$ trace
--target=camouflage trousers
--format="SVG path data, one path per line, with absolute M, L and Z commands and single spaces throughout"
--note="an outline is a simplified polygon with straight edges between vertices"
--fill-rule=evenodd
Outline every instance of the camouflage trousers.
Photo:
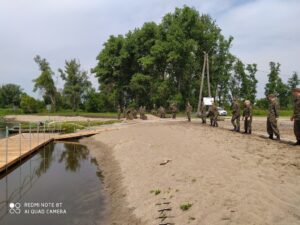
M 187 112 L 187 116 L 189 123 L 191 120 L 191 113 L 189 112 Z
M 234 115 L 233 113 L 231 120 L 232 125 L 233 125 L 235 130 L 240 130 L 240 115 Z
M 206 116 L 204 114 L 201 119 L 202 119 L 202 123 L 205 124 L 206 124 Z
M 268 117 L 267 120 L 267 131 L 269 135 L 269 136 L 273 136 L 274 133 L 277 137 L 280 136 L 279 130 L 277 125 L 277 121 L 276 118 Z
M 300 141 L 300 120 L 294 120 L 294 133 L 296 137 L 297 141 Z
M 176 119 L 176 113 L 173 112 L 172 115 L 172 119 Z
M 210 118 L 210 122 L 211 126 L 218 127 L 218 121 L 217 123 L 218 116 L 211 116 Z
M 244 124 L 245 133 L 247 133 L 251 134 L 252 132 L 252 118 L 250 117 L 245 117 Z

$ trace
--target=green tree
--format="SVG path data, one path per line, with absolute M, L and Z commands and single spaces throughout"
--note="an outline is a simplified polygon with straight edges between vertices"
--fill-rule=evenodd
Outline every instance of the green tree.
M 174 12 L 166 14 L 163 18 L 161 24 L 150 23 L 146 23 L 141 27 L 127 33 L 126 35 L 110 36 L 97 58 L 98 62 L 96 66 L 92 71 L 98 79 L 101 93 L 107 97 L 108 101 L 114 106 L 134 103 L 139 104 L 143 104 L 151 108 L 153 104 L 166 106 L 171 102 L 176 100 L 180 109 L 184 109 L 187 99 L 195 106 L 199 95 L 200 76 L 203 63 L 203 51 L 207 51 L 212 59 L 210 65 L 212 90 L 219 89 L 219 93 L 224 101 L 228 88 L 228 82 L 234 58 L 229 51 L 233 37 L 227 39 L 221 34 L 221 30 L 215 23 L 211 17 L 207 15 L 200 15 L 198 11 L 192 8 L 186 6 L 182 8 L 176 8 Z M 204 89 L 204 95 L 207 95 L 207 89 Z
M 50 108 L 54 111 L 56 111 L 57 101 L 57 91 L 53 78 L 54 74 L 50 67 L 50 66 L 46 59 L 42 58 L 38 55 L 34 58 L 34 60 L 38 65 L 41 73 L 37 78 L 33 80 L 34 84 L 34 88 L 33 90 L 35 93 L 38 89 L 42 94 L 46 105 L 49 101 L 50 102 L 52 107 Z
M 21 96 L 23 92 L 21 87 L 19 85 L 13 84 L 5 84 L 0 87 L 0 91 L 1 107 L 15 107 L 20 106 Z
M 43 103 L 26 94 L 23 94 L 21 98 L 21 104 L 20 102 L 21 109 L 22 109 L 24 113 L 36 113 L 43 107 Z
M 280 77 L 280 63 L 270 62 L 270 72 L 268 75 L 268 82 L 265 87 L 265 93 L 266 97 L 270 94 L 274 94 L 278 96 L 281 107 L 285 108 L 288 106 L 289 100 L 288 96 L 289 94 L 287 85 L 283 83 L 282 79 Z
M 232 97 L 236 97 L 242 100 L 246 100 L 247 99 L 254 103 L 255 101 L 257 90 L 256 91 L 257 81 L 255 75 L 257 71 L 257 67 L 256 64 L 248 64 L 246 68 L 242 61 L 239 60 L 238 59 L 234 65 L 234 72 L 230 80 L 230 85 L 231 93 Z
M 88 76 L 86 71 L 81 71 L 80 68 L 80 63 L 78 62 L 74 59 L 65 62 L 65 68 L 64 70 L 60 69 L 59 70 L 61 77 L 65 82 L 63 92 L 68 102 L 73 111 L 77 111 L 77 110 L 81 104 L 85 94 L 88 92 L 91 87 L 91 83 L 88 79 Z
M 294 72 L 290 78 L 288 80 L 288 87 L 291 89 L 295 88 L 300 84 L 300 80 L 298 76 L 297 72 Z

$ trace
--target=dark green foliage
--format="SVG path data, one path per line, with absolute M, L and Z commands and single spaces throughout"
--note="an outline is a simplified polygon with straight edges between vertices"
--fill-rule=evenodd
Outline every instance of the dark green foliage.
M 53 76 L 54 74 L 50 67 L 50 66 L 46 59 L 42 59 L 38 54 L 34 59 L 34 60 L 39 66 L 40 71 L 41 73 L 37 78 L 33 80 L 34 84 L 34 89 L 32 90 L 36 91 L 38 90 L 43 93 L 42 94 L 44 99 L 45 104 L 51 104 L 52 108 L 51 106 L 52 111 L 56 111 L 58 94 L 54 83 Z
M 255 107 L 259 109 L 267 109 L 268 107 L 268 102 L 267 98 L 260 98 L 262 99 L 258 99 L 255 104 Z
M 80 68 L 80 63 L 73 59 L 74 60 L 66 61 L 65 64 L 65 68 L 64 70 L 60 69 L 59 70 L 62 79 L 65 81 L 63 93 L 68 104 L 72 109 L 74 111 L 76 111 L 80 106 L 84 97 L 90 89 L 91 87 L 91 83 L 88 79 L 88 76 L 86 71 L 81 71 Z
M 40 101 L 36 100 L 32 97 L 27 95 L 28 94 L 23 94 L 21 98 L 21 104 L 20 102 L 21 109 L 22 109 L 24 113 L 36 113 L 44 107 L 44 104 Z
M 237 98 L 241 100 L 249 100 L 253 103 L 255 102 L 256 94 L 256 89 L 257 81 L 255 77 L 255 75 L 257 71 L 257 65 L 255 64 L 248 64 L 246 68 L 244 64 L 239 60 L 237 60 L 234 65 L 233 68 L 233 76 L 231 76 L 230 81 L 230 86 L 231 96 Z
M 0 106 L 1 108 L 8 107 L 16 107 L 20 106 L 21 97 L 22 93 L 22 89 L 19 85 L 13 84 L 5 84 L 0 87 Z
M 228 82 L 234 58 L 229 52 L 229 49 L 233 38 L 225 39 L 220 29 L 208 15 L 200 15 L 194 8 L 186 7 L 176 9 L 174 13 L 169 13 L 164 16 L 160 24 L 150 23 L 145 23 L 142 27 L 129 32 L 124 36 L 111 36 L 104 45 L 103 49 L 97 57 L 98 63 L 96 67 L 91 71 L 95 74 L 99 81 L 101 93 L 106 97 L 115 108 L 118 104 L 123 105 L 144 105 L 148 108 L 154 105 L 168 107 L 170 103 L 176 102 L 180 110 L 185 108 L 186 101 L 189 100 L 193 105 L 197 104 L 199 93 L 200 77 L 203 61 L 203 51 L 207 51 L 212 59 L 210 65 L 212 90 L 214 95 L 216 90 L 223 102 L 226 101 L 228 90 Z M 203 95 L 207 95 L 206 87 Z
M 300 82 L 297 72 L 294 72 L 290 78 L 288 80 L 288 87 L 291 89 L 296 88 L 300 83 Z
M 115 109 L 113 105 L 110 105 L 110 103 L 106 96 L 99 92 L 97 92 L 93 89 L 87 93 L 85 103 L 85 110 L 88 112 L 101 112 L 114 111 Z
M 270 94 L 274 94 L 278 96 L 279 102 L 281 107 L 283 108 L 287 108 L 290 101 L 289 100 L 289 90 L 288 85 L 284 84 L 282 80 L 279 75 L 280 71 L 280 63 L 270 62 L 270 72 L 268 75 L 268 82 L 265 87 L 265 93 L 266 97 Z

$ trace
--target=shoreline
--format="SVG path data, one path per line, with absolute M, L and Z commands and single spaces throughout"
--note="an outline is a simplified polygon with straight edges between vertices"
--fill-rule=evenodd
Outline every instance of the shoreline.
M 142 224 L 140 220 L 137 219 L 133 213 L 133 209 L 128 208 L 128 204 L 126 200 L 126 193 L 125 189 L 122 184 L 122 176 L 121 169 L 118 162 L 113 155 L 112 149 L 103 143 L 97 141 L 91 137 L 80 140 L 80 144 L 85 145 L 89 150 L 91 155 L 95 157 L 99 165 L 99 168 L 103 176 L 104 193 L 103 193 L 106 199 L 106 203 L 104 215 L 104 221 L 101 221 L 101 224 L 106 225 L 138 225 Z M 101 149 L 101 151 L 98 150 Z
M 159 211 L 163 206 L 157 204 L 164 202 L 170 202 L 171 211 L 166 214 L 168 218 L 165 223 L 169 222 L 177 224 L 215 224 L 221 225 L 228 221 L 232 224 L 248 224 L 254 222 L 258 224 L 299 224 L 298 216 L 299 188 L 300 180 L 294 178 L 299 176 L 300 169 L 299 158 L 299 148 L 281 143 L 263 139 L 255 135 L 239 135 L 224 129 L 213 128 L 208 126 L 199 126 L 198 122 L 187 123 L 180 121 L 165 123 L 141 123 L 121 129 L 107 131 L 79 141 L 88 147 L 92 154 L 97 160 L 104 177 L 104 190 L 108 200 L 105 225 L 140 225 L 151 225 L 159 223 Z M 191 203 L 191 208 L 187 210 L 182 210 L 181 205 Z

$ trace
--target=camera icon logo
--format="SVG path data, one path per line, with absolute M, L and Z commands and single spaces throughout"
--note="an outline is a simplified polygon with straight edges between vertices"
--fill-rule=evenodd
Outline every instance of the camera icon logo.
M 19 203 L 10 203 L 9 206 L 9 213 L 12 214 L 20 214 L 21 212 L 21 204 Z

